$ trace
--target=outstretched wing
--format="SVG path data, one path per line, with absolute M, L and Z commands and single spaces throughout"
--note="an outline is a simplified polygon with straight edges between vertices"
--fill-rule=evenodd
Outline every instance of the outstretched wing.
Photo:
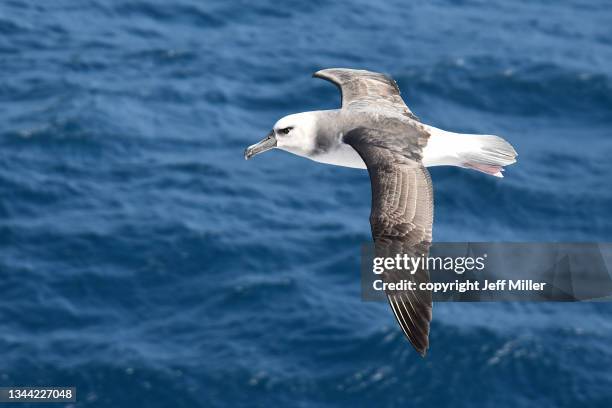
M 399 114 L 415 119 L 417 118 L 406 105 L 401 97 L 399 88 L 393 79 L 383 74 L 363 70 L 359 70 L 340 68 L 332 68 L 318 71 L 312 76 L 327 80 L 337 85 L 341 92 L 342 104 L 342 108 L 354 110 L 365 109 L 373 110 L 373 108 L 391 110 Z
M 421 258 L 428 255 L 432 237 L 433 209 L 433 190 L 429 174 L 421 163 L 407 156 L 400 151 L 380 145 L 379 141 L 384 139 L 377 130 L 358 128 L 346 134 L 343 140 L 357 151 L 366 164 L 371 179 L 372 201 L 370 220 L 372 233 L 375 244 L 375 257 L 394 257 L 398 254 Z M 417 351 L 424 356 L 429 345 L 429 330 L 431 318 L 432 302 L 431 292 L 427 290 L 387 290 L 386 294 L 390 305 L 398 322 L 404 333 Z M 413 274 L 404 269 L 385 270 L 382 277 L 384 282 L 399 282 L 403 280 L 415 282 L 416 289 L 420 283 L 429 281 L 429 273 L 422 263 L 420 268 Z

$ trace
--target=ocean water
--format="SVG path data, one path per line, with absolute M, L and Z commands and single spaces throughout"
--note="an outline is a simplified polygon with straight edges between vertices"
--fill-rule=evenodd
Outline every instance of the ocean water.
M 425 123 L 453 131 L 502 135 L 515 146 L 520 158 L 502 180 L 464 169 L 432 168 L 435 191 L 434 241 L 612 241 L 612 10 L 607 1 L 323 1 L 70 1 L 5 0 L 0 7 L 0 386 L 52 385 L 77 387 L 77 407 L 372 406 L 541 407 L 612 407 L 612 305 L 604 303 L 563 304 L 543 303 L 434 304 L 430 354 L 422 360 L 405 340 L 386 304 L 360 301 L 359 246 L 369 240 L 369 180 L 365 171 L 324 166 L 274 150 L 245 163 L 242 149 L 263 137 L 278 118 L 293 112 L 338 107 L 339 95 L 332 85 L 309 76 L 318 69 L 337 66 L 381 70 L 396 78 L 406 102 Z

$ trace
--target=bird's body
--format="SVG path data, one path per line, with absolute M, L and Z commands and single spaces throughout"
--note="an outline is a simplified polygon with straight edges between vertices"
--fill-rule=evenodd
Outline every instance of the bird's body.
M 396 82 L 384 75 L 368 71 L 347 69 L 325 69 L 313 75 L 331 81 L 340 88 L 342 96 L 342 109 L 297 113 L 280 119 L 266 138 L 257 144 L 246 149 L 245 159 L 272 148 L 278 148 L 322 163 L 369 170 L 372 187 L 372 208 L 370 220 L 375 246 L 376 256 L 391 257 L 399 253 L 417 256 L 427 255 L 432 238 L 433 210 L 433 190 L 426 166 L 449 165 L 475 169 L 502 178 L 503 167 L 515 162 L 516 153 L 509 143 L 497 136 L 462 134 L 444 131 L 421 123 L 401 99 Z M 386 291 L 387 298 L 400 327 L 418 352 L 424 355 L 429 343 L 428 337 L 432 303 L 430 291 Z M 383 281 L 394 282 L 405 279 L 419 282 L 429 280 L 428 270 L 422 268 L 412 274 L 399 270 L 387 270 L 383 275 Z
M 353 168 L 366 169 L 366 165 L 355 149 L 343 141 L 343 136 L 358 126 L 388 129 L 391 123 L 403 130 L 403 143 L 410 144 L 414 138 L 427 134 L 427 143 L 422 147 L 421 158 L 422 164 L 426 167 L 446 165 L 471 168 L 502 178 L 503 166 L 513 163 L 516 154 L 510 145 L 498 136 L 488 135 L 464 134 L 445 131 L 422 123 L 415 119 L 398 116 L 387 116 L 377 112 L 354 112 L 347 110 L 339 109 L 307 112 L 285 116 L 276 127 L 283 128 L 292 123 L 299 123 L 316 130 L 316 135 L 304 149 L 304 143 L 298 147 L 287 146 L 283 149 L 292 153 L 321 163 Z M 504 153 L 501 157 L 493 158 L 487 157 L 492 153 L 497 153 Z

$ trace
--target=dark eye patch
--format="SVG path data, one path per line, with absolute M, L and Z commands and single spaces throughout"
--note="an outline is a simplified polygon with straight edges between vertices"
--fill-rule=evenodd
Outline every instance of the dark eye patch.
M 280 129 L 279 132 L 286 135 L 287 134 L 294 128 L 292 127 L 288 127 L 286 128 Z

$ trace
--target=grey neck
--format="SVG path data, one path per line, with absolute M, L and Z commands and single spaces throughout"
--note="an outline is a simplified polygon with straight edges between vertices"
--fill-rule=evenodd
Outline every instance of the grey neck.
M 342 137 L 349 129 L 345 129 L 346 125 L 345 114 L 342 110 L 338 109 L 332 110 L 317 111 L 317 134 L 316 134 L 314 150 L 311 154 L 315 156 L 332 150 L 342 142 Z

